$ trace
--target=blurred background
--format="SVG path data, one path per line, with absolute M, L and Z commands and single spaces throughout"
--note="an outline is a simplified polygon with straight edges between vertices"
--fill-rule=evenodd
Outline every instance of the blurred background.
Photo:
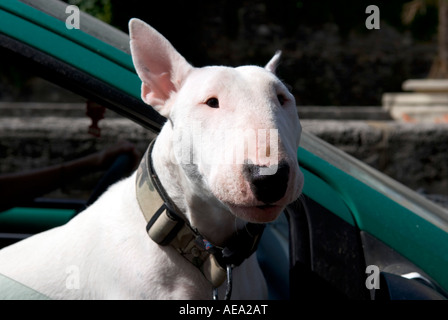
M 404 5 L 410 2 L 405 0 L 383 1 L 322 0 L 316 1 L 281 0 L 209 1 L 201 0 L 189 1 L 173 0 L 169 1 L 111 0 L 64 0 L 69 3 L 77 5 L 80 9 L 126 32 L 129 18 L 137 17 L 147 22 L 167 37 L 178 50 L 195 66 L 218 64 L 233 66 L 244 64 L 264 65 L 272 57 L 276 50 L 283 49 L 284 57 L 278 73 L 291 87 L 299 105 L 337 105 L 372 106 L 381 105 L 382 93 L 400 90 L 404 80 L 411 78 L 423 78 L 428 75 L 437 51 L 437 5 L 432 5 L 430 0 L 423 10 L 418 11 L 411 23 L 405 24 L 402 18 Z M 364 26 L 368 16 L 365 12 L 367 5 L 376 4 L 380 8 L 381 30 L 369 30 Z M 25 99 L 21 92 L 9 99 Z M 21 80 L 15 75 L 16 84 Z
M 387 1 L 309 0 L 280 0 L 210 1 L 202 0 L 190 1 L 174 0 L 170 1 L 108 0 L 67 0 L 71 3 L 126 32 L 129 18 L 137 17 L 147 22 L 167 37 L 178 50 L 195 66 L 218 64 L 234 66 L 245 64 L 264 65 L 277 50 L 282 49 L 285 55 L 279 71 L 284 80 L 291 85 L 299 105 L 380 105 L 382 93 L 400 90 L 404 80 L 411 78 L 420 78 L 428 76 L 437 48 L 437 36 L 438 14 L 437 1 L 423 1 L 426 5 L 419 9 L 411 23 L 406 24 L 401 17 L 408 1 L 402 0 Z M 381 30 L 368 30 L 365 26 L 367 5 L 377 5 L 380 10 Z

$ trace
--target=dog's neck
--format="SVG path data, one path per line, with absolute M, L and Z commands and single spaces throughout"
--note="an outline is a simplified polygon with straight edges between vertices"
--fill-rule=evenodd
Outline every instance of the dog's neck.
M 194 177 L 195 181 L 192 181 L 193 178 L 187 176 L 184 168 L 179 165 L 174 159 L 173 153 L 173 143 L 171 126 L 169 121 L 162 129 L 153 147 L 152 158 L 154 169 L 159 179 L 167 194 L 191 225 L 199 231 L 203 236 L 216 245 L 221 245 L 227 240 L 236 232 L 244 226 L 245 222 L 232 214 L 225 205 L 215 198 L 207 187 L 205 182 L 200 175 Z

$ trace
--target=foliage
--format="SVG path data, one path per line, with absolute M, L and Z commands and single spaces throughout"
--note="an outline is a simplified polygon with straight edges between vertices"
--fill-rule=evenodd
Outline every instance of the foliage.
M 284 53 L 279 75 L 292 86 L 299 103 L 314 105 L 381 105 L 381 93 L 401 90 L 401 83 L 408 78 L 426 76 L 436 51 L 437 17 L 437 7 L 426 6 L 426 14 L 417 14 L 411 24 L 404 24 L 402 20 L 402 8 L 410 0 L 337 0 L 252 0 L 238 1 L 216 0 L 173 0 L 169 1 L 115 0 L 64 0 L 79 4 L 80 9 L 99 17 L 106 12 L 107 18 L 101 18 L 127 33 L 129 18 L 137 17 L 147 22 L 168 38 L 176 48 L 194 65 L 198 67 L 211 64 L 221 64 L 233 66 L 250 63 L 261 65 L 267 62 L 276 50 L 281 49 Z M 365 8 L 372 4 L 377 5 L 381 12 L 381 30 L 367 30 L 365 26 L 366 15 Z
M 405 24 L 409 24 L 414 21 L 418 13 L 425 14 L 428 6 L 436 7 L 438 11 L 438 25 L 437 29 L 438 43 L 438 51 L 436 56 L 434 59 L 429 75 L 430 78 L 448 78 L 448 0 L 412 0 L 404 5 L 403 8 L 402 19 Z

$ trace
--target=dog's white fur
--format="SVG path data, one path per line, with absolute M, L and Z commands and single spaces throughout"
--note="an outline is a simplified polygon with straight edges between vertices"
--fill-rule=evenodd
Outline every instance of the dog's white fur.
M 214 244 L 221 244 L 247 221 L 266 222 L 274 220 L 287 205 L 298 197 L 302 189 L 303 179 L 296 160 L 301 130 L 293 97 L 274 73 L 279 56 L 275 56 L 265 67 L 247 66 L 237 68 L 217 67 L 193 68 L 171 45 L 163 36 L 140 20 L 134 19 L 130 23 L 131 49 L 136 70 L 142 81 L 142 99 L 169 119 L 162 129 L 154 146 L 153 159 L 155 170 L 167 192 L 193 226 Z M 136 200 L 135 174 L 114 185 L 91 206 L 65 225 L 33 236 L 0 251 L 0 272 L 53 298 L 78 299 L 128 298 L 134 299 L 210 299 L 212 290 L 211 285 L 195 267 L 171 248 L 158 246 L 146 235 L 144 218 Z M 278 160 L 286 161 L 290 167 L 287 190 L 284 196 L 269 208 L 256 207 L 263 204 L 257 200 L 243 174 L 242 164 L 184 163 L 177 158 L 179 154 L 179 138 L 191 132 L 193 123 L 200 124 L 203 135 L 214 137 L 201 143 L 202 150 L 215 153 L 227 143 L 212 132 L 236 132 L 240 129 L 278 129 Z M 266 288 L 256 257 L 252 256 L 234 270 L 232 299 L 259 299 L 267 297 Z M 258 165 L 273 165 L 271 158 L 253 154 L 246 150 L 248 159 Z M 219 98 L 219 108 L 211 108 L 205 102 L 212 97 Z M 279 103 L 278 94 L 286 100 L 283 106 Z M 219 290 L 222 297 L 224 284 Z M 242 137 L 234 136 L 234 142 Z

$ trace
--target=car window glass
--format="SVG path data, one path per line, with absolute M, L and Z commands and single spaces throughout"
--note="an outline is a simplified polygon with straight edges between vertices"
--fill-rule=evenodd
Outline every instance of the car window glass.
M 110 110 L 105 109 L 95 126 L 101 131 L 92 131 L 93 119 L 87 115 L 91 106 L 98 107 L 95 103 L 36 75 L 20 60 L 11 59 L 8 64 L 0 64 L 0 174 L 15 173 L 38 169 L 48 166 L 55 165 L 85 156 L 104 149 L 117 143 L 120 139 L 135 142 L 135 138 L 140 137 L 142 141 L 140 148 L 142 152 L 150 139 L 144 140 L 147 135 L 142 128 L 128 119 L 120 117 Z M 104 172 L 102 171 L 86 175 L 44 196 L 52 198 L 67 198 L 83 200 L 87 199 Z

